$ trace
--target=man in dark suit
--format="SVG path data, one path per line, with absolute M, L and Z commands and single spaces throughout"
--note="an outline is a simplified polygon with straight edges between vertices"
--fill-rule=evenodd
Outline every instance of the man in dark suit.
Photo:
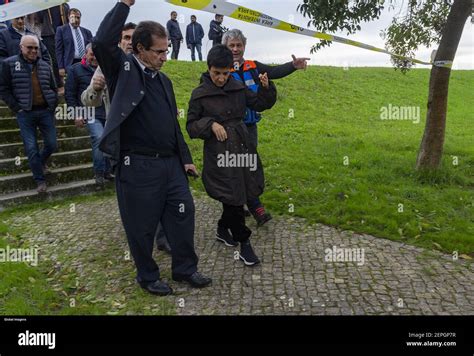
M 182 134 L 177 117 L 177 108 L 171 81 L 160 71 L 167 58 L 168 50 L 168 40 L 166 29 L 154 21 L 142 21 L 135 30 L 132 41 L 133 54 L 125 54 L 117 44 L 134 0 L 121 0 L 106 16 L 102 22 L 93 43 L 93 49 L 107 82 L 112 98 L 110 111 L 99 148 L 110 157 L 115 168 L 117 197 L 122 220 L 137 270 L 137 281 L 144 290 L 157 295 L 168 295 L 172 293 L 170 286 L 161 280 L 158 266 L 152 257 L 155 232 L 160 221 L 172 247 L 172 280 L 189 282 L 192 287 L 202 288 L 210 285 L 212 280 L 197 272 L 198 259 L 194 249 L 194 219 L 195 207 L 186 176 L 187 172 L 198 175 L 189 150 Z
M 77 9 L 73 8 L 69 10 L 68 18 L 69 16 L 69 24 L 57 28 L 55 39 L 56 43 L 56 54 L 60 76 L 64 78 L 67 69 L 70 66 L 81 61 L 85 54 L 85 48 L 92 40 L 92 35 L 91 31 L 80 26 L 81 20 L 81 12 Z

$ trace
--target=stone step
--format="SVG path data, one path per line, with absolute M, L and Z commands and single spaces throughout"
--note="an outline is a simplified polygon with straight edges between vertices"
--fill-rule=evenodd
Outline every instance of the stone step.
M 51 169 L 66 167 L 74 165 L 84 164 L 92 162 L 92 150 L 91 148 L 85 149 L 73 151 L 61 152 L 53 154 L 48 164 Z M 0 159 L 0 175 L 13 174 L 25 173 L 29 170 L 28 161 L 26 157 L 21 157 L 18 163 L 15 158 Z
M 89 133 L 87 128 L 77 128 L 73 125 L 69 125 L 67 126 L 56 126 L 57 134 L 57 138 L 67 138 L 81 136 L 85 136 Z M 13 143 L 22 142 L 19 129 L 12 129 L 8 130 L 0 130 L 0 142 L 4 144 L 7 143 Z M 40 136 L 38 133 L 38 139 Z
M 1 107 L 0 105 L 0 116 L 3 117 L 7 117 L 14 116 L 14 113 L 6 106 L 2 105 Z
M 58 152 L 62 152 L 79 150 L 86 149 L 91 147 L 91 143 L 90 136 L 81 136 L 77 137 L 67 138 L 62 138 L 57 140 L 58 144 Z M 25 156 L 24 147 L 23 143 L 16 142 L 18 143 L 0 144 L 0 159 L 13 158 L 18 156 L 22 157 Z M 38 141 L 41 148 L 43 141 Z
M 19 129 L 17 122 L 16 117 L 0 117 L 0 130 L 4 130 Z M 74 121 L 72 120 L 60 120 L 56 119 L 56 126 L 69 126 L 74 125 Z
M 37 194 L 36 189 L 31 190 L 7 194 L 0 196 L 0 212 L 7 208 L 27 203 L 51 201 L 73 196 L 90 194 L 107 189 L 113 189 L 113 183 L 108 183 L 103 187 L 95 185 L 95 179 L 72 182 L 49 187 L 47 193 L 43 194 Z
M 87 180 L 94 177 L 93 164 L 84 164 L 82 165 L 52 169 L 50 174 L 46 176 L 47 183 L 49 186 L 53 186 L 81 180 Z M 0 194 L 6 194 L 24 191 L 36 189 L 36 183 L 33 179 L 31 172 L 24 173 L 6 176 L 0 176 Z

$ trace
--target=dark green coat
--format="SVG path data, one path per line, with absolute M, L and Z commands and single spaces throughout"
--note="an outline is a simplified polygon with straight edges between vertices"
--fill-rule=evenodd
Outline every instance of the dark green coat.
M 264 190 L 264 179 L 263 168 L 255 146 L 249 143 L 247 126 L 243 123 L 247 107 L 256 111 L 262 111 L 272 108 L 276 101 L 276 89 L 272 82 L 269 89 L 260 88 L 258 93 L 252 92 L 242 83 L 230 77 L 225 86 L 221 88 L 214 85 L 208 73 L 204 73 L 201 80 L 201 84 L 194 90 L 190 99 L 187 122 L 187 130 L 191 138 L 200 138 L 204 140 L 204 157 L 203 180 L 205 188 L 210 197 L 228 205 L 241 206 L 261 195 Z M 226 150 L 229 155 L 248 154 L 253 156 L 257 165 L 256 170 L 252 170 L 250 166 L 242 167 L 218 166 L 220 155 L 226 155 Z M 224 142 L 219 142 L 212 131 L 212 125 L 215 121 L 226 128 L 228 139 Z

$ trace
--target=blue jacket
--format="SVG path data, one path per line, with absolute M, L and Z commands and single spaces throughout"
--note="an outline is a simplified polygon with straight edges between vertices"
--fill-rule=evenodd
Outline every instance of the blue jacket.
M 11 24 L 7 28 L 0 31 L 0 62 L 8 58 L 20 54 L 20 43 L 22 35 L 15 30 Z M 39 40 L 41 49 L 40 53 L 41 57 L 49 64 L 51 64 L 51 60 L 47 49 L 45 45 Z M 36 36 L 32 31 L 27 30 L 24 32 L 28 35 Z
M 71 66 L 67 70 L 67 80 L 65 86 L 65 99 L 68 107 L 83 107 L 81 96 L 83 92 L 87 89 L 90 84 L 95 71 L 95 69 L 90 66 L 84 60 L 80 63 L 77 63 Z M 103 105 L 95 108 L 95 118 L 105 120 L 106 118 L 106 113 Z
M 126 4 L 119 2 L 104 18 L 93 41 L 93 50 L 102 71 L 106 79 L 111 97 L 111 106 L 108 118 L 100 144 L 100 150 L 110 156 L 114 166 L 120 159 L 120 126 L 131 114 L 135 107 L 139 105 L 145 94 L 145 74 L 132 54 L 126 55 L 117 45 L 120 40 L 123 27 L 127 19 L 130 9 Z M 175 131 L 179 154 L 183 168 L 185 164 L 192 164 L 192 157 L 181 131 L 177 116 L 178 112 L 174 93 L 171 81 L 163 73 L 159 72 L 164 86 L 165 92 L 173 110 L 176 114 Z
M 167 23 L 167 28 L 168 34 L 170 39 L 177 40 L 182 40 L 183 38 L 182 32 L 181 32 L 179 24 L 177 21 L 173 20 L 170 19 Z
M 75 51 L 73 34 L 69 24 L 67 24 L 57 28 L 56 33 L 55 39 L 56 43 L 56 55 L 59 69 L 66 69 L 73 64 Z M 84 49 L 92 40 L 92 34 L 90 30 L 80 27 L 80 30 L 84 39 Z
M 186 41 L 187 45 L 196 44 L 202 45 L 202 40 L 204 36 L 204 31 L 202 27 L 199 23 L 195 22 L 197 23 L 191 23 L 187 26 L 186 33 Z M 193 26 L 194 28 L 194 35 L 193 32 Z
M 2 64 L 0 75 L 0 97 L 8 106 L 15 113 L 21 110 L 29 111 L 32 109 L 33 97 L 32 74 L 31 68 L 21 54 L 6 59 Z M 47 103 L 50 110 L 54 111 L 57 105 L 58 100 L 56 84 L 50 65 L 42 59 L 38 59 L 35 64 L 37 68 L 38 77 L 43 95 Z

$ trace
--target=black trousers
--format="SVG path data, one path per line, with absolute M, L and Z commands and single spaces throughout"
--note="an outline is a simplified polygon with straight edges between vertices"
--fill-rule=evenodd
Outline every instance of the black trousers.
M 179 55 L 180 47 L 181 43 L 180 40 L 175 39 L 171 39 L 172 46 L 172 50 L 171 59 L 177 60 Z
M 244 242 L 248 241 L 252 233 L 252 232 L 245 224 L 245 214 L 243 206 L 234 206 L 223 204 L 223 211 L 222 216 L 218 223 L 219 227 L 227 229 L 231 229 L 230 230 L 235 241 L 240 242 Z
M 130 154 L 122 158 L 117 169 L 116 181 L 117 195 L 120 212 L 131 253 L 134 259 L 137 270 L 137 282 L 152 282 L 161 278 L 159 268 L 152 256 L 156 231 L 160 221 L 172 249 L 172 276 L 188 276 L 197 271 L 198 258 L 194 248 L 195 206 L 184 170 L 178 157 L 158 158 Z

